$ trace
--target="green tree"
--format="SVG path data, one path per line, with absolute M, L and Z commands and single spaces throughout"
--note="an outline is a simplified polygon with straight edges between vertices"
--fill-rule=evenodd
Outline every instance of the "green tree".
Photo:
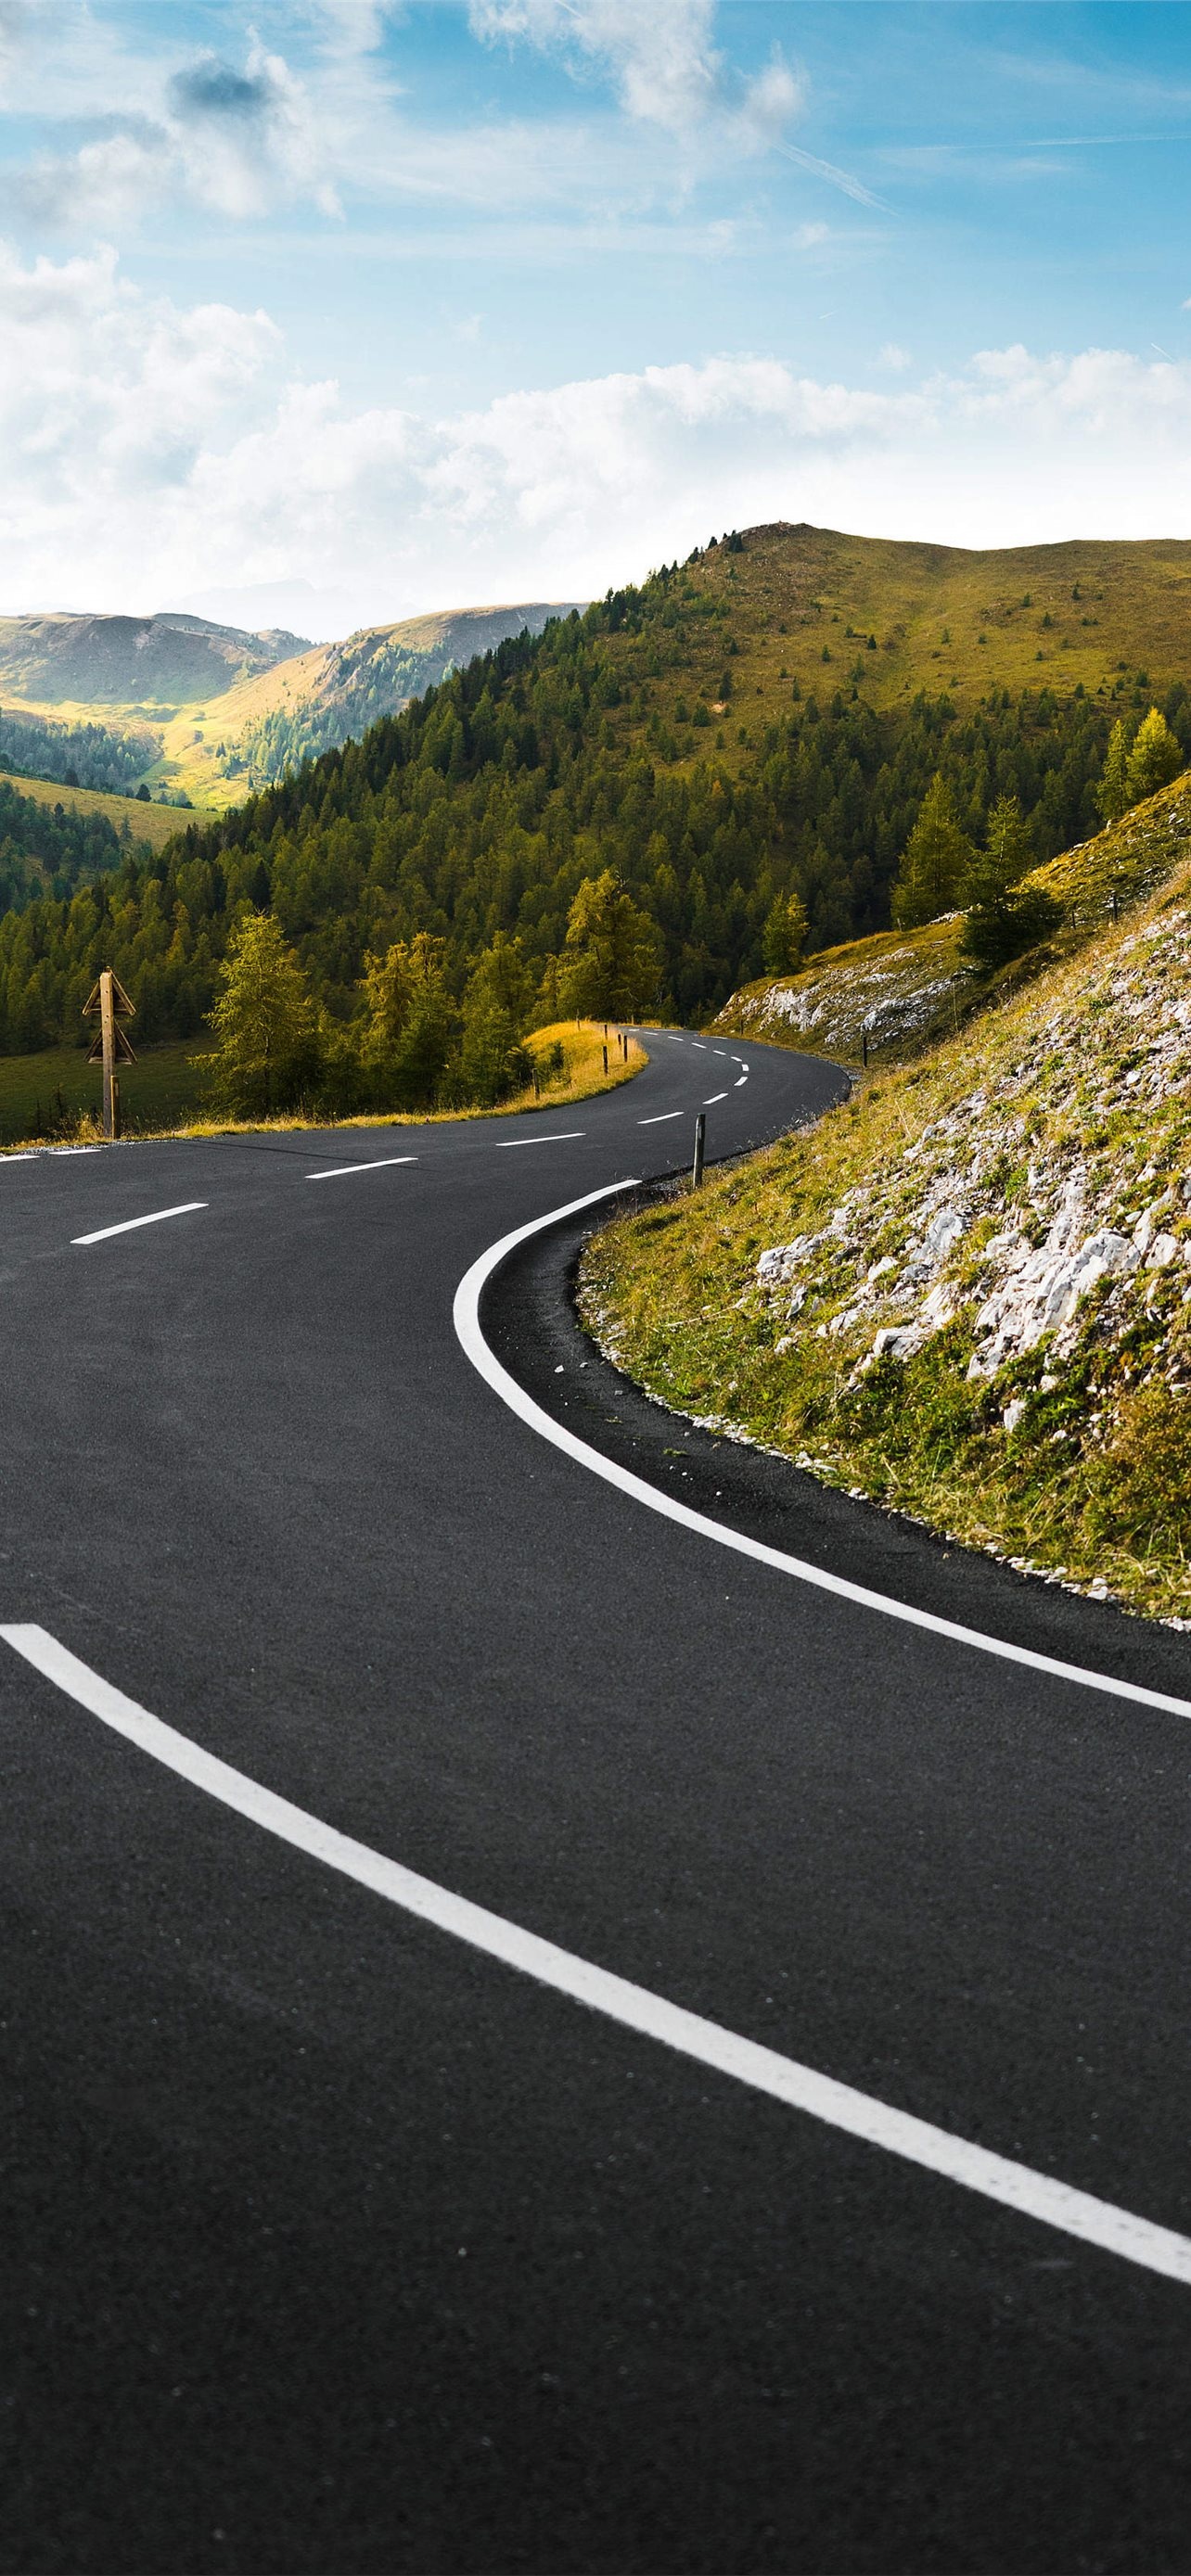
M 320 1067 L 319 1020 L 302 969 L 272 913 L 245 912 L 232 929 L 225 960 L 219 969 L 216 1002 L 207 1017 L 217 1039 L 213 1053 L 196 1060 L 208 1074 L 215 1099 L 227 1110 L 253 1117 L 289 1105 L 318 1078 Z
M 1113 727 L 1102 773 L 1094 792 L 1096 805 L 1106 826 L 1121 818 L 1129 806 L 1131 799 L 1128 777 L 1128 747 L 1124 722 L 1119 718 Z
M 1183 754 L 1161 711 L 1151 706 L 1137 733 L 1129 756 L 1127 774 L 1130 802 L 1135 803 L 1154 793 L 1173 779 L 1183 767 Z
M 807 911 L 799 893 L 795 889 L 787 895 L 777 897 L 766 918 L 763 934 L 763 953 L 767 969 L 774 974 L 795 973 L 802 964 L 808 931 Z
M 531 1010 L 532 982 L 519 942 L 500 932 L 491 948 L 482 954 L 469 979 L 463 1005 L 461 1042 L 456 1079 L 461 1103 L 491 1106 L 532 1078 L 532 1061 L 521 1041 Z
M 963 889 L 968 910 L 960 946 L 982 969 L 995 969 L 1040 943 L 1062 920 L 1062 908 L 1044 888 L 1020 882 L 1034 863 L 1033 849 L 1017 797 L 1001 797 L 990 815 L 986 848 L 973 854 Z
M 361 1051 L 365 1075 L 376 1098 L 386 1105 L 415 1108 L 433 1105 L 450 1056 L 455 1017 L 446 980 L 446 942 L 441 938 L 420 931 L 411 942 L 395 942 L 384 955 L 368 955 L 362 986 L 365 1004 Z
M 661 972 L 661 941 L 655 924 L 610 868 L 581 882 L 570 909 L 559 979 L 560 1008 L 576 1016 L 630 1018 L 646 1008 L 656 998 Z
M 987 825 L 986 848 L 972 853 L 962 891 L 968 906 L 994 901 L 1004 896 L 1035 863 L 1035 851 L 1017 796 L 1001 796 L 993 808 Z
M 949 789 L 942 775 L 935 773 L 904 852 L 892 892 L 893 919 L 898 928 L 912 928 L 934 920 L 954 907 L 972 860 L 972 848 L 957 819 Z

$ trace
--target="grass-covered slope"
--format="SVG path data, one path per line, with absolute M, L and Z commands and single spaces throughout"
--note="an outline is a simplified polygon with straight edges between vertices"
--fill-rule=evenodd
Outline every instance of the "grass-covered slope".
M 957 913 L 918 930 L 880 934 L 817 953 L 798 973 L 760 978 L 734 994 L 712 1023 L 715 1030 L 823 1054 L 853 1066 L 875 1057 L 898 1060 L 957 1027 L 987 1002 L 1037 971 L 1037 962 L 1027 957 L 996 976 L 980 971 L 962 952 L 963 916 Z M 1047 947 L 1043 963 L 1080 946 L 1098 928 L 1165 882 L 1191 851 L 1191 781 L 1185 775 L 1086 842 L 1031 872 L 1027 881 L 1048 891 L 1063 905 L 1064 926 Z
M 101 816 L 124 842 L 140 844 L 157 853 L 179 832 L 178 810 L 131 797 L 83 788 L 9 771 L 0 758 L 0 776 L 18 796 L 52 812 L 58 809 L 86 820 Z
M 1083 541 L 1027 548 L 976 550 L 861 537 L 804 526 L 776 525 L 749 530 L 744 545 L 749 562 L 741 640 L 749 688 L 776 700 L 785 674 L 819 690 L 856 680 L 874 704 L 947 690 L 962 707 L 997 689 L 1045 685 L 1058 695 L 1105 690 L 1142 672 L 1155 692 L 1185 676 L 1191 656 L 1191 541 Z M 728 596 L 736 596 L 744 579 L 743 559 L 718 547 L 699 567 Z
M 668 1403 L 778 1448 L 826 1479 L 916 1515 L 965 1542 L 1166 1618 L 1191 1613 L 1191 865 L 1184 864 L 1164 891 L 1006 1004 L 905 1068 L 874 1076 L 814 1130 L 711 1180 L 705 1191 L 613 1225 L 590 1246 L 583 1289 L 587 1318 L 619 1363 Z

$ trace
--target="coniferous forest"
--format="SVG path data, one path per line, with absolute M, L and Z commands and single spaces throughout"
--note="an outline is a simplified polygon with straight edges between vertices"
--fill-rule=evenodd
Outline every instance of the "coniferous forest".
M 945 692 L 877 708 L 865 698 L 863 653 L 844 684 L 768 697 L 759 714 L 737 679 L 732 605 L 678 566 L 476 660 L 406 709 L 211 823 L 190 825 L 155 856 L 88 847 L 87 883 L 76 884 L 48 847 L 34 885 L 0 844 L 8 910 L 0 920 L 0 1051 L 19 1052 L 81 1036 L 80 1006 L 102 961 L 137 995 L 141 1041 L 191 1034 L 204 1023 L 233 924 L 246 907 L 271 912 L 332 1021 L 357 1013 L 368 959 L 423 933 L 440 942 L 448 989 L 461 996 L 477 960 L 501 934 L 517 942 L 528 974 L 548 992 L 578 885 L 610 868 L 657 925 L 657 1008 L 692 1022 L 708 1017 L 739 983 L 785 963 L 771 932 L 795 892 L 806 909 L 810 950 L 888 926 L 891 884 L 933 778 L 944 778 L 962 831 L 979 845 L 998 799 L 1017 797 L 1035 858 L 1044 860 L 1099 829 L 1096 794 L 1114 718 L 1138 725 L 1146 693 L 1055 696 L 1049 689 L 994 690 L 962 712 Z M 1161 701 L 1183 755 L 1191 754 L 1191 704 L 1179 683 Z

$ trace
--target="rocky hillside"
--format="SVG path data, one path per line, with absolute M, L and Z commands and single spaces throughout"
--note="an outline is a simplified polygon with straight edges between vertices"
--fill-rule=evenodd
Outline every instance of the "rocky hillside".
M 962 915 L 958 913 L 913 932 L 889 932 L 820 952 L 797 974 L 763 978 L 738 990 L 711 1024 L 715 1030 L 823 1054 L 848 1064 L 901 1059 L 958 1026 L 990 1000 L 1038 971 L 1039 960 L 1024 959 L 995 977 L 979 972 L 961 953 Z M 1065 924 L 1045 950 L 1043 963 L 1073 952 L 1097 929 L 1166 881 L 1191 850 L 1191 778 L 1185 775 L 1099 834 L 1031 873 L 1027 882 L 1043 887 L 1064 906 Z
M 585 1282 L 586 1314 L 621 1364 L 674 1406 L 784 1450 L 813 1471 L 1025 1567 L 1168 1618 L 1191 1621 L 1191 868 L 1184 862 L 1163 892 L 1007 1004 L 902 1069 L 874 1077 L 814 1131 L 714 1180 L 702 1195 L 618 1224 L 592 1244 Z

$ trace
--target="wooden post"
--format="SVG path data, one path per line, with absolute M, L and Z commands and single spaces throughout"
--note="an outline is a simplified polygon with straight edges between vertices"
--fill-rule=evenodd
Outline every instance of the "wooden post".
M 136 1057 L 120 1022 L 135 1015 L 134 1006 L 111 969 L 102 969 L 84 1008 L 83 1016 L 88 1019 L 100 1018 L 100 1030 L 91 1047 L 88 1060 L 102 1063 L 102 1110 L 103 1132 L 106 1141 L 117 1141 L 121 1132 L 120 1092 L 115 1070 L 117 1063 L 135 1063 Z
M 115 1020 L 113 994 L 113 980 L 111 970 L 102 970 L 99 979 L 102 1061 L 102 1115 L 105 1141 L 114 1141 L 116 1132 L 114 1124 L 115 1112 L 113 1096 L 115 1049 Z
M 692 1187 L 697 1190 L 702 1186 L 703 1176 L 706 1121 L 705 1112 L 701 1110 L 696 1116 L 693 1165 L 692 1172 Z
M 607 1076 L 609 1069 L 608 1047 L 605 1042 L 602 1047 L 603 1069 L 604 1076 Z

